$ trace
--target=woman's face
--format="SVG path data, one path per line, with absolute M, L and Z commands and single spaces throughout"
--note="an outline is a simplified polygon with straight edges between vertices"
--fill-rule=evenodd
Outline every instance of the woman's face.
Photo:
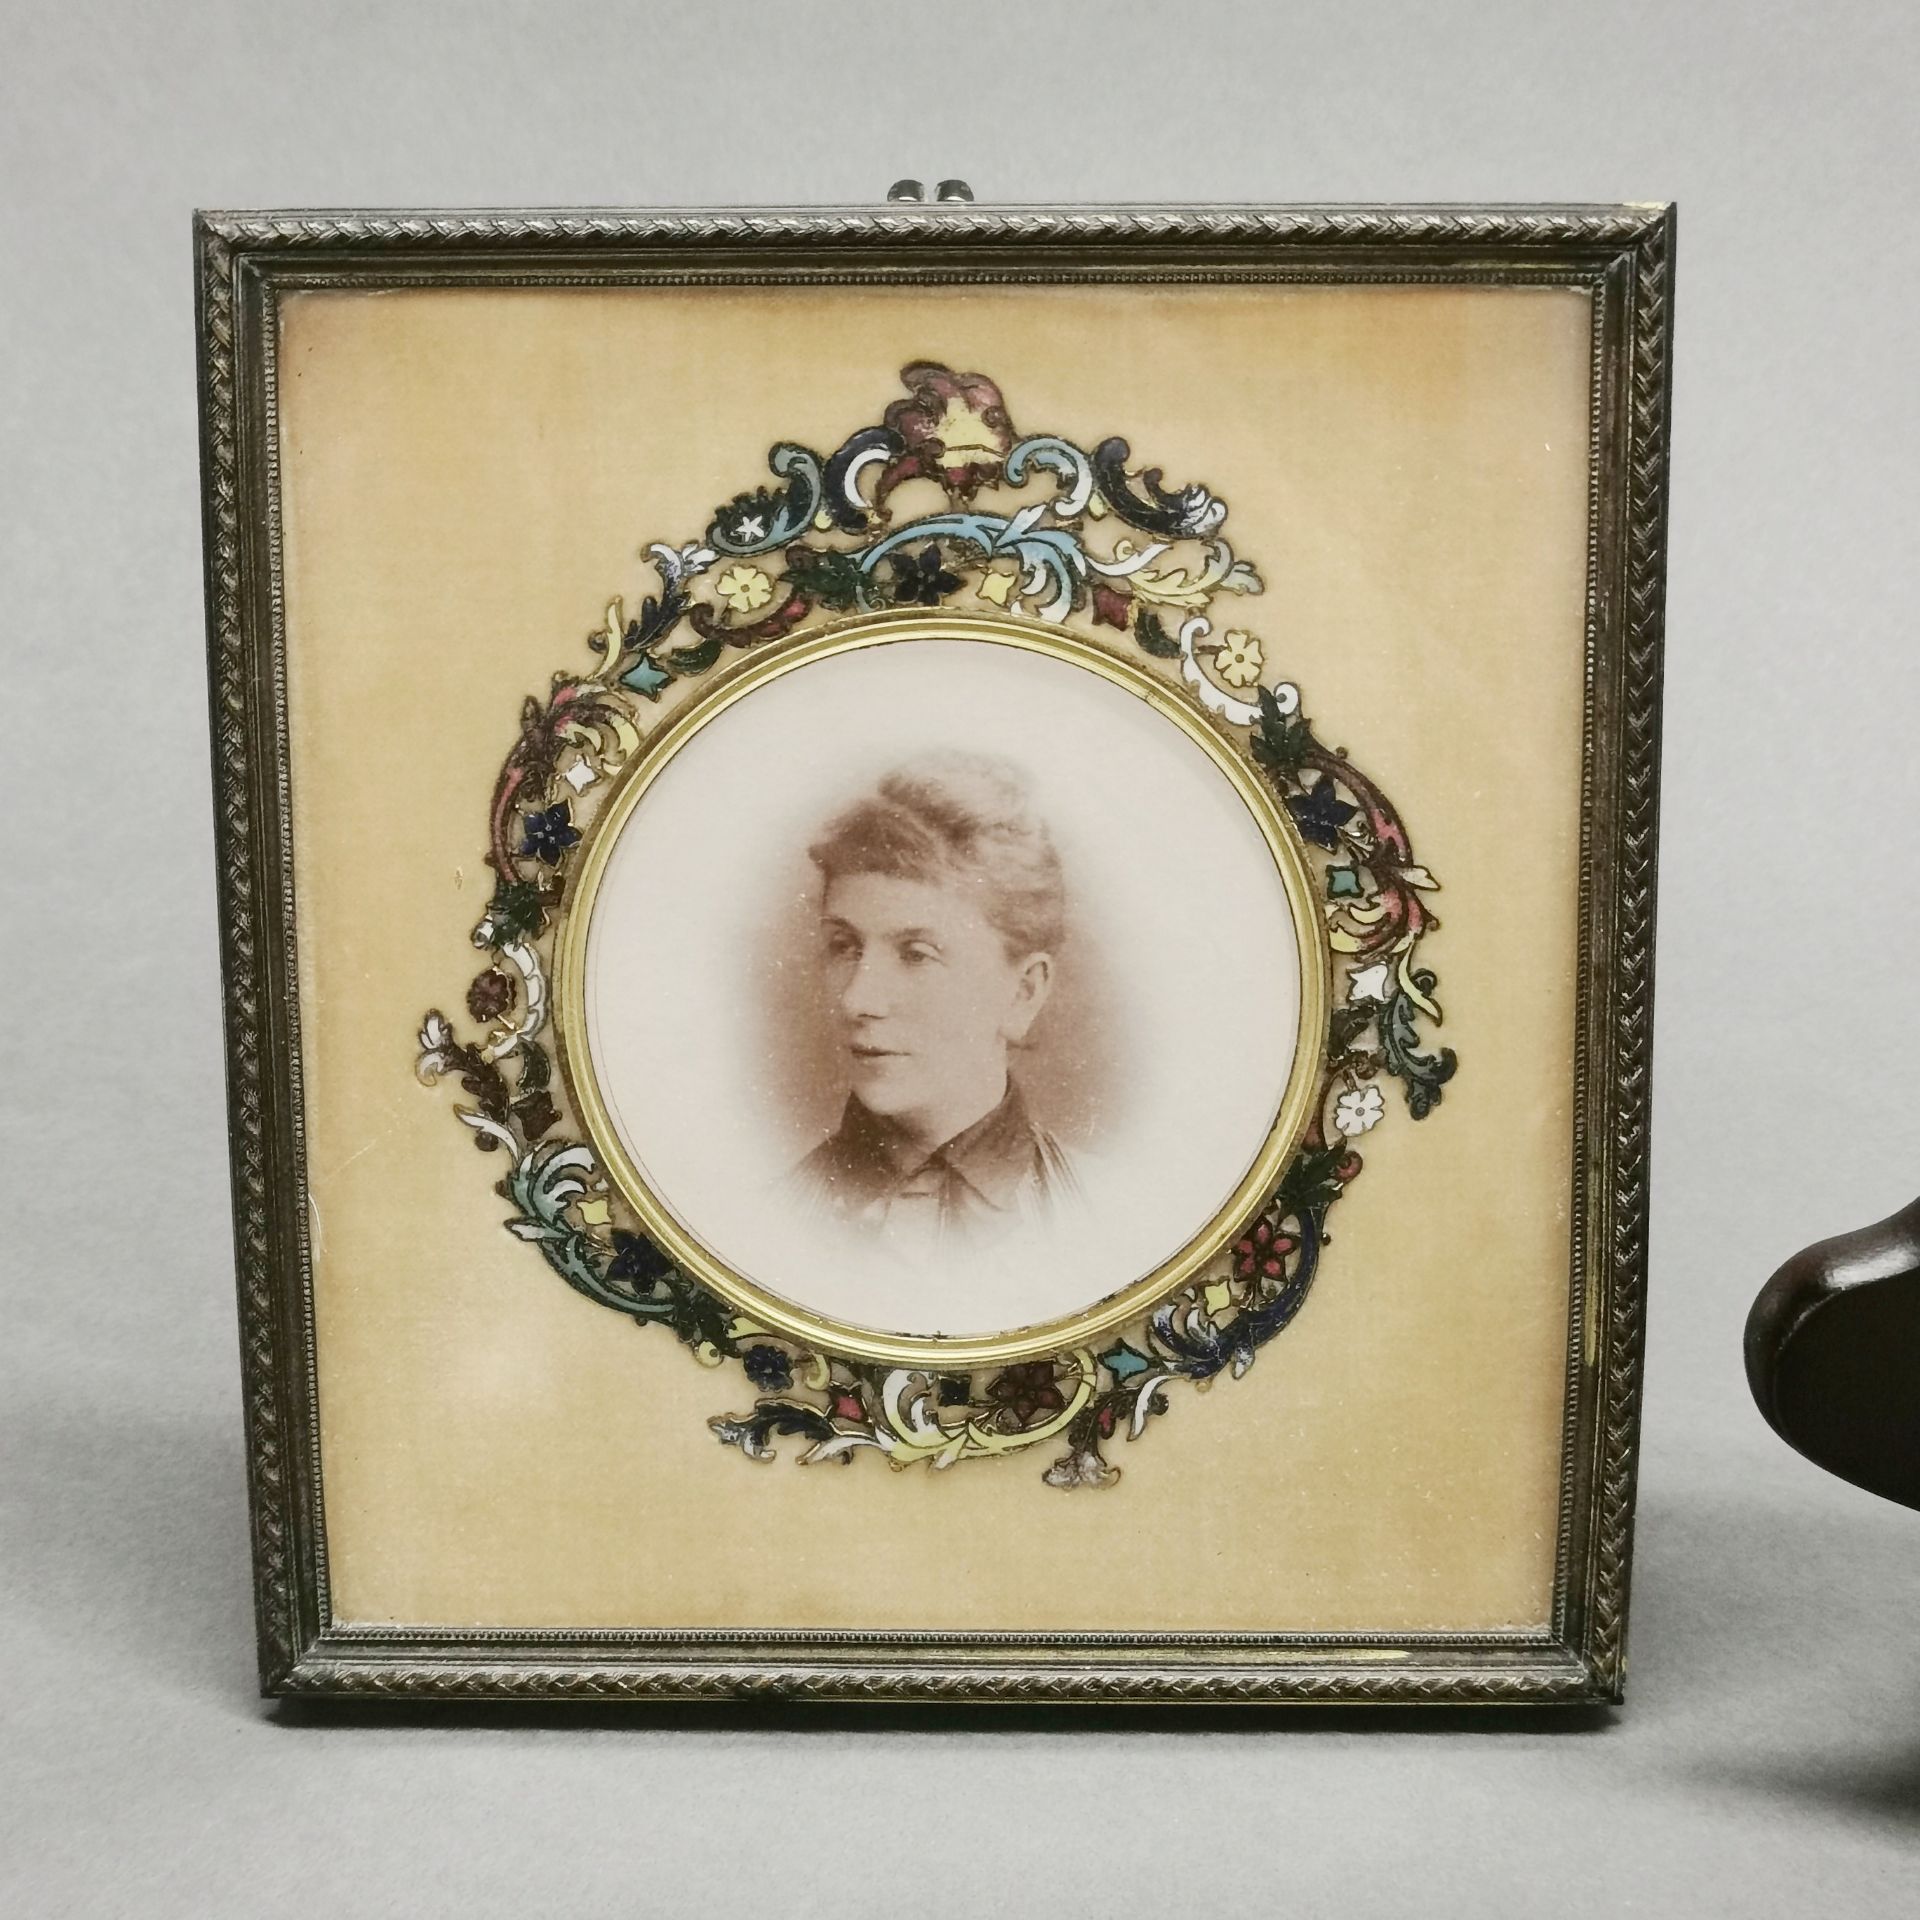
M 822 914 L 827 983 L 840 1020 L 853 1090 L 868 1110 L 897 1118 L 936 1144 L 991 1109 L 1004 1093 L 1008 1043 L 1023 1038 L 1051 986 L 1051 959 L 1044 952 L 1013 959 L 964 882 L 909 879 L 878 873 L 838 875 L 826 886 Z

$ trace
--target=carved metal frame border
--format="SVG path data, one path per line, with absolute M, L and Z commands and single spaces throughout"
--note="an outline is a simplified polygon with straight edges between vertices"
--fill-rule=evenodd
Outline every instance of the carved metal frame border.
M 1622 1697 L 1641 1384 L 1674 224 L 1671 206 L 999 209 L 939 203 L 866 210 L 470 213 L 207 213 L 195 219 L 210 689 L 235 1232 L 259 1661 L 265 1694 L 468 1699 L 779 1698 L 1020 1701 L 1601 1702 Z M 1567 1402 L 1552 1623 L 1542 1632 L 1408 1635 L 629 1631 L 525 1633 L 355 1627 L 331 1619 L 322 1510 L 306 1198 L 281 595 L 274 335 L 281 286 L 1087 280 L 1388 280 L 1581 285 L 1593 294 L 1589 547 Z

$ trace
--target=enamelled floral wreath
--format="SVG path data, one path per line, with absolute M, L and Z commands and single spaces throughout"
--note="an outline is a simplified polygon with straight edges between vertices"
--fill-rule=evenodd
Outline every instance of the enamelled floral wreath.
M 1262 684 L 1267 644 L 1247 627 L 1213 628 L 1219 595 L 1256 596 L 1263 582 L 1221 536 L 1227 504 L 1199 484 L 1167 489 L 1159 467 L 1132 468 L 1127 440 L 1108 437 L 1089 452 L 1056 435 L 1017 437 L 999 387 L 985 376 L 918 362 L 901 371 L 906 394 L 827 456 L 784 442 L 768 455 L 778 486 L 741 494 L 717 512 L 700 542 L 648 547 L 661 586 L 630 620 L 617 598 L 589 643 L 598 671 L 556 674 L 545 701 L 529 698 L 491 799 L 487 857 L 496 888 L 472 939 L 489 957 L 465 996 L 483 1039 L 461 1040 L 442 1011 L 428 1012 L 419 1037 L 422 1082 L 453 1073 L 471 1103 L 454 1108 L 482 1150 L 504 1157 L 508 1231 L 535 1245 L 569 1286 L 639 1323 L 665 1325 L 707 1366 L 736 1360 L 758 1395 L 749 1411 L 709 1421 L 720 1441 L 764 1462 L 781 1434 L 804 1440 L 803 1465 L 875 1451 L 896 1467 L 1000 1456 L 1052 1441 L 1063 1449 L 1043 1475 L 1056 1488 L 1111 1486 L 1120 1476 L 1103 1451 L 1115 1434 L 1138 1439 L 1173 1385 L 1241 1375 L 1302 1307 L 1318 1269 L 1330 1209 L 1363 1168 L 1354 1143 L 1385 1116 L 1382 1077 L 1399 1080 L 1412 1118 L 1427 1116 L 1456 1068 L 1453 1050 L 1423 1045 L 1421 1020 L 1439 1023 L 1435 974 L 1414 964 L 1419 941 L 1437 925 L 1423 896 L 1435 887 L 1387 796 L 1309 726 L 1294 684 Z M 689 1277 L 626 1220 L 589 1147 L 565 1135 L 545 1047 L 553 925 L 595 793 L 638 749 L 650 711 L 672 683 L 706 674 L 729 648 L 750 648 L 832 615 L 957 604 L 1109 629 L 1176 673 L 1206 710 L 1236 730 L 1298 830 L 1320 884 L 1337 979 L 1317 1099 L 1298 1150 L 1256 1219 L 1220 1259 L 1107 1346 L 966 1373 L 886 1366 L 819 1350 L 757 1326 Z M 894 525 L 888 499 L 913 479 L 939 486 L 945 508 Z M 995 500 L 1038 480 L 1055 491 L 1040 501 Z

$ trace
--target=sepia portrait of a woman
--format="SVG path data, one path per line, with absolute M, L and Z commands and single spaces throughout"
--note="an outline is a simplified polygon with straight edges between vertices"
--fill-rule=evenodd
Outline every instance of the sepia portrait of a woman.
M 935 636 L 866 643 L 791 666 L 769 653 L 762 682 L 690 734 L 618 821 L 592 901 L 581 984 L 586 1058 L 634 1182 L 729 1274 L 837 1323 L 922 1337 L 1035 1327 L 1103 1300 L 1176 1254 L 1228 1199 L 1268 1140 L 1301 1032 L 1295 922 L 1272 846 L 1210 750 L 1123 684 L 1035 647 Z
M 797 1207 L 911 1263 L 988 1247 L 1026 1229 L 1050 1229 L 1087 1208 L 1082 1162 L 1031 1112 L 1017 1064 L 1066 964 L 1066 884 L 1056 847 L 1014 762 L 984 754 L 932 752 L 894 770 L 830 819 L 807 851 L 820 879 L 817 963 L 846 1091 L 838 1124 L 796 1167 L 785 1184 Z

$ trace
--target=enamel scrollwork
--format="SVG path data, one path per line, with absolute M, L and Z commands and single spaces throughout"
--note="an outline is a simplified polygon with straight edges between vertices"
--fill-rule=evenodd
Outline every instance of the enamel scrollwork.
M 421 1024 L 420 1079 L 457 1079 L 457 1116 L 503 1168 L 508 1227 L 579 1293 L 638 1324 L 664 1326 L 706 1366 L 738 1365 L 754 1397 L 708 1423 L 720 1441 L 764 1462 L 791 1436 L 805 1465 L 876 1453 L 894 1466 L 956 1464 L 1046 1447 L 1045 1481 L 1063 1489 L 1112 1486 L 1111 1442 L 1140 1437 L 1177 1388 L 1240 1375 L 1304 1307 L 1322 1262 L 1329 1212 L 1362 1170 L 1361 1139 L 1385 1118 L 1392 1082 L 1414 1120 L 1433 1112 L 1456 1059 L 1425 1036 L 1440 1020 L 1435 973 L 1420 960 L 1436 880 L 1416 859 L 1404 820 L 1379 785 L 1314 732 L 1297 685 L 1273 676 L 1282 649 L 1253 613 L 1263 578 L 1226 540 L 1227 502 L 1200 484 L 1172 486 L 1116 435 L 1087 450 L 1056 434 L 1019 434 L 994 380 L 923 361 L 902 370 L 904 393 L 827 455 L 783 440 L 767 456 L 773 481 L 730 499 L 696 540 L 645 549 L 659 582 L 632 613 L 612 599 L 588 670 L 557 674 L 545 700 L 529 699 L 493 789 L 486 830 L 494 892 L 471 937 L 486 959 L 465 995 L 471 1038 L 436 1009 Z M 933 611 L 1049 627 L 1137 663 L 1186 698 L 1241 753 L 1297 844 L 1333 976 L 1312 1075 L 1285 1163 L 1211 1259 L 1117 1327 L 1046 1353 L 964 1366 L 845 1350 L 743 1312 L 642 1227 L 574 1114 L 553 1064 L 555 953 L 585 835 L 617 775 L 635 761 L 680 682 L 701 682 L 731 653 L 770 648 L 845 623 Z M 939 489 L 937 509 L 896 517 L 898 491 L 916 482 Z

